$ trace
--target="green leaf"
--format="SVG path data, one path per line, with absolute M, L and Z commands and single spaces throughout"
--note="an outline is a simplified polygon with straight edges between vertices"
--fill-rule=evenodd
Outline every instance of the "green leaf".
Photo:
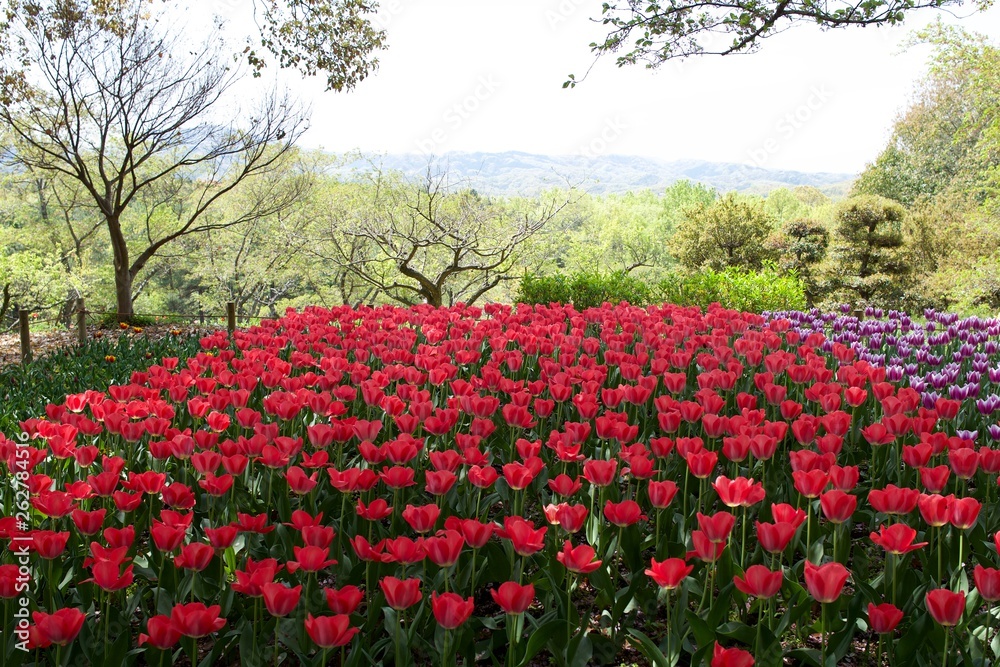
M 525 652 L 518 667 L 526 667 L 533 657 L 554 638 L 565 632 L 566 628 L 565 620 L 559 619 L 555 619 L 547 622 L 539 626 L 530 635 L 525 647 Z
M 654 642 L 645 634 L 634 628 L 630 628 L 626 631 L 640 642 L 636 647 L 648 660 L 658 667 L 673 667 L 673 665 Z

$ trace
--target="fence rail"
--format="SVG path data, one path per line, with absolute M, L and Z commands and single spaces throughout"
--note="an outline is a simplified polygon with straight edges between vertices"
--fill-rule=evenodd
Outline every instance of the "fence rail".
M 33 358 L 30 327 L 32 321 L 30 317 L 31 311 L 18 309 L 18 327 L 19 331 L 21 360 L 24 365 L 31 362 Z M 78 298 L 73 312 L 75 316 L 75 326 L 78 344 L 86 344 L 87 336 L 87 316 L 117 316 L 117 312 L 97 311 L 90 311 L 85 308 L 84 299 Z M 207 318 L 223 317 L 219 314 L 201 313 L 197 315 L 177 314 L 147 314 L 135 313 L 140 317 L 153 317 L 192 320 L 204 323 Z M 236 302 L 227 302 L 225 316 L 227 323 L 227 328 L 230 335 L 234 332 L 237 326 Z M 58 317 L 42 320 L 34 320 L 35 324 L 63 321 Z M 247 320 L 258 320 L 264 318 L 257 316 L 242 316 Z

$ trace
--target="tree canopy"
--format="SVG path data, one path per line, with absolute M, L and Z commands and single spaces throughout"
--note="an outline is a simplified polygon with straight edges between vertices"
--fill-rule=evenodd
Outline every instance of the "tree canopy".
M 667 61 L 698 55 L 726 55 L 752 52 L 758 49 L 764 39 L 803 23 L 815 24 L 824 29 L 898 24 L 914 10 L 962 5 L 964 0 L 834 0 L 822 2 L 807 0 L 609 0 L 603 3 L 599 21 L 607 28 L 604 40 L 590 44 L 597 56 L 614 55 L 619 67 L 641 63 L 652 69 Z M 987 8 L 992 0 L 973 0 L 976 7 Z M 565 85 L 573 87 L 578 81 L 572 74 Z

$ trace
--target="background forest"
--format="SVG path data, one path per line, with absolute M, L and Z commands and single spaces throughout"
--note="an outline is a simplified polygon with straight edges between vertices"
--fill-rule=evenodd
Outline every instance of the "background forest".
M 682 292 L 709 279 L 750 280 L 763 274 L 757 289 L 784 289 L 781 306 L 853 304 L 894 309 L 947 309 L 983 313 L 1000 309 L 1000 49 L 982 36 L 939 25 L 913 38 L 935 47 L 929 70 L 896 122 L 889 144 L 856 180 L 847 196 L 807 186 L 774 189 L 764 195 L 719 191 L 698 182 L 680 181 L 665 189 L 594 195 L 580 182 L 517 195 L 492 193 L 487 184 L 448 176 L 447 163 L 430 161 L 422 178 L 381 167 L 377 159 L 300 150 L 294 145 L 295 129 L 261 130 L 255 161 L 231 159 L 223 150 L 193 166 L 175 159 L 177 150 L 150 156 L 148 165 L 170 165 L 166 176 L 137 189 L 117 213 L 118 237 L 84 181 L 26 158 L 34 149 L 11 118 L 0 195 L 0 323 L 9 328 L 19 307 L 68 321 L 79 296 L 94 310 L 121 310 L 122 275 L 129 273 L 125 293 L 137 314 L 206 313 L 217 317 L 232 300 L 241 316 L 277 316 L 291 305 L 387 302 L 449 304 L 527 298 L 542 301 L 575 281 L 613 283 L 625 298 L 684 300 Z M 128 266 L 119 266 L 122 246 L 130 250 Z M 750 301 L 736 305 L 769 307 L 770 301 Z

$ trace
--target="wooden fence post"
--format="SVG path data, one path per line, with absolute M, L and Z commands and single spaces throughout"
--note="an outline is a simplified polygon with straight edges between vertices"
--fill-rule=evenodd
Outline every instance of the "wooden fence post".
M 236 307 L 234 302 L 227 302 L 226 306 L 227 310 L 228 330 L 230 335 L 234 334 L 236 327 Z
M 20 336 L 20 343 L 22 363 L 27 364 L 32 361 L 32 357 L 30 340 L 29 319 L 29 313 L 25 310 L 19 309 L 18 312 Z
M 80 345 L 84 345 L 87 339 L 86 314 L 84 298 L 81 297 L 77 299 L 77 328 L 78 342 Z

